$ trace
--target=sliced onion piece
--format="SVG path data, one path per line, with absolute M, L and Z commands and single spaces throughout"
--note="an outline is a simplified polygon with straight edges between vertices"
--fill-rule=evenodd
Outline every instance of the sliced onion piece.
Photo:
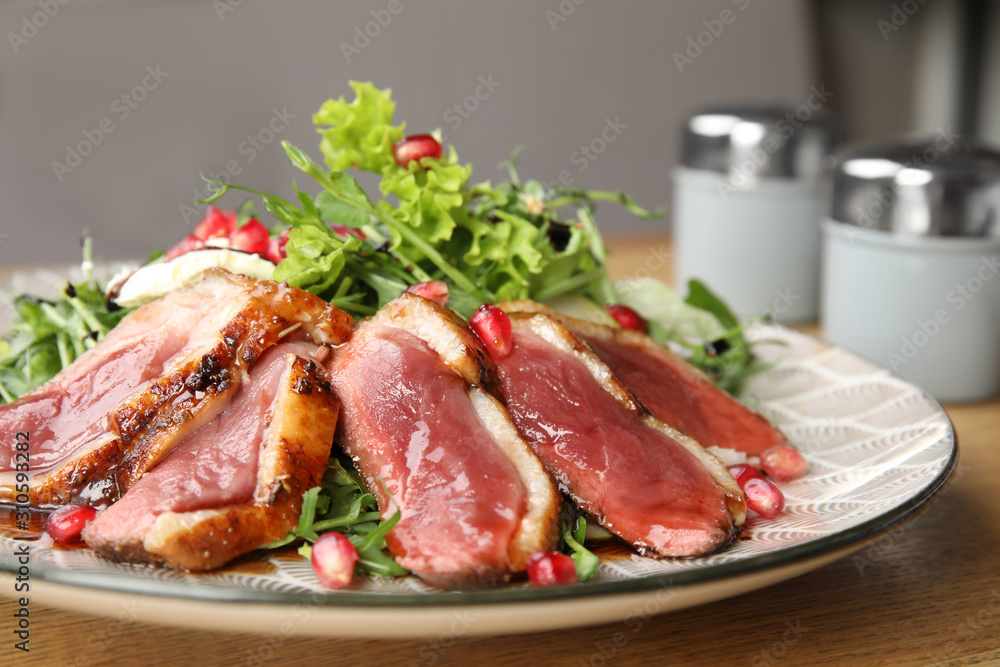
M 271 279 L 276 265 L 257 255 L 230 249 L 216 248 L 208 248 L 188 252 L 168 261 L 148 265 L 113 279 L 108 288 L 108 300 L 123 308 L 132 308 L 157 299 L 177 288 L 196 283 L 208 269 L 219 267 L 231 272 L 259 279 Z

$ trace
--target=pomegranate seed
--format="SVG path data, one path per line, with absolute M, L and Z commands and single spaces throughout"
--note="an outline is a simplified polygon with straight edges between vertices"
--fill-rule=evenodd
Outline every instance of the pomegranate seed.
M 282 230 L 278 237 L 273 237 L 269 239 L 267 248 L 264 253 L 263 258 L 275 264 L 279 264 L 287 255 L 286 247 L 290 230 L 290 227 Z
M 260 254 L 265 252 L 268 248 L 270 238 L 267 228 L 256 219 L 250 219 L 245 224 L 234 231 L 229 237 L 231 247 L 247 252 Z
M 493 304 L 484 304 L 474 312 L 469 321 L 470 326 L 478 337 L 482 341 L 491 357 L 497 359 L 501 359 L 509 355 L 513 347 L 512 342 L 511 322 L 507 314 L 501 309 Z
M 345 238 L 351 235 L 355 236 L 364 241 L 367 237 L 362 231 L 348 226 L 341 223 L 329 223 L 329 227 L 338 235 Z
M 541 587 L 577 583 L 576 567 L 572 559 L 565 554 L 547 551 L 538 551 L 528 558 L 527 565 L 527 570 L 530 582 L 535 586 Z
M 798 450 L 789 445 L 776 445 L 764 451 L 761 455 L 761 466 L 768 475 L 778 483 L 785 483 L 803 476 L 808 470 L 808 463 Z
M 764 479 L 763 473 L 757 468 L 748 464 L 738 464 L 728 468 L 730 473 L 735 479 L 741 490 L 744 489 L 746 482 L 752 479 Z
M 643 332 L 647 331 L 647 323 L 645 319 L 634 310 L 626 306 L 618 304 L 604 306 L 606 311 L 624 329 L 633 330 Z
M 784 496 L 777 486 L 765 479 L 756 478 L 748 480 L 743 488 L 748 508 L 756 512 L 765 518 L 770 519 L 774 518 L 780 514 L 784 507 Z
M 222 211 L 210 205 L 206 214 L 202 221 L 195 228 L 193 234 L 197 238 L 204 241 L 213 238 L 227 237 L 236 229 L 237 221 L 237 213 L 234 211 Z
M 410 161 L 428 157 L 436 159 L 440 159 L 442 155 L 442 147 L 435 137 L 429 134 L 419 134 L 405 137 L 393 144 L 392 153 L 398 165 L 406 168 Z
M 311 560 L 314 570 L 322 584 L 329 588 L 336 589 L 350 584 L 358 556 L 357 550 L 347 537 L 339 533 L 332 532 L 321 535 L 312 547 Z
M 187 236 L 165 253 L 164 260 L 169 261 L 188 252 L 201 249 L 205 247 L 205 242 L 192 234 Z
M 445 282 L 438 280 L 433 280 L 419 283 L 409 286 L 405 291 L 422 297 L 432 301 L 443 307 L 446 306 L 449 296 L 449 288 Z
M 78 505 L 67 505 L 59 508 L 49 515 L 46 525 L 46 532 L 57 542 L 68 545 L 80 543 L 81 539 L 81 534 L 84 528 L 96 516 L 96 509 L 90 506 Z

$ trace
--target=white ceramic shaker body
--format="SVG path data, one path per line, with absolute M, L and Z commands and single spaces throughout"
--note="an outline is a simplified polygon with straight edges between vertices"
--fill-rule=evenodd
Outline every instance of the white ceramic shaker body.
M 844 155 L 835 174 L 831 217 L 823 222 L 822 328 L 826 340 L 865 356 L 924 388 L 938 400 L 962 402 L 986 399 L 1000 392 L 1000 153 L 964 138 L 946 146 L 940 138 L 865 146 Z
M 796 107 L 742 107 L 712 108 L 688 118 L 684 133 L 682 165 L 674 171 L 674 213 L 675 283 L 682 291 L 691 278 L 703 281 L 743 317 L 768 315 L 781 322 L 814 321 L 818 314 L 820 239 L 819 223 L 828 205 L 826 175 L 841 133 L 836 117 L 821 108 L 796 117 Z

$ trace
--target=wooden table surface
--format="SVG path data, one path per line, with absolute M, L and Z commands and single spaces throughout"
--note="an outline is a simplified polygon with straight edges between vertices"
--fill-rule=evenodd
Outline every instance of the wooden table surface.
M 724 601 L 655 617 L 637 629 L 620 623 L 548 633 L 492 637 L 465 637 L 431 647 L 427 640 L 334 640 L 291 636 L 266 644 L 256 635 L 190 630 L 131 621 L 123 623 L 95 616 L 31 605 L 31 653 L 13 650 L 12 600 L 0 599 L 0 664 L 117 665 L 305 665 L 322 664 L 365 665 L 538 664 L 577 665 L 686 664 L 815 665 L 980 664 L 1000 664 L 1000 501 L 1000 399 L 982 403 L 945 406 L 959 434 L 961 457 L 953 481 L 919 517 L 862 546 L 857 558 L 849 557 L 784 583 Z M 612 273 L 620 278 L 649 270 L 653 276 L 669 279 L 669 242 L 663 239 L 614 243 Z

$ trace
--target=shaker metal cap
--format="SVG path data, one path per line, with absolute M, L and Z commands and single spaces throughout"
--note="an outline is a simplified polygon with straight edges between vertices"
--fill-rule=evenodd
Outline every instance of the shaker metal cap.
M 1000 151 L 975 139 L 941 131 L 935 136 L 917 139 L 864 145 L 847 152 L 841 157 L 834 174 L 831 218 L 836 221 L 865 228 L 919 236 L 970 237 L 1000 237 Z
M 819 179 L 832 164 L 832 154 L 842 138 L 841 124 L 835 114 L 816 103 L 811 95 L 808 103 L 800 105 L 731 105 L 708 108 L 689 117 L 684 125 L 682 147 L 682 164 L 687 167 L 725 174 L 734 185 L 746 186 L 761 178 L 796 179 Z

